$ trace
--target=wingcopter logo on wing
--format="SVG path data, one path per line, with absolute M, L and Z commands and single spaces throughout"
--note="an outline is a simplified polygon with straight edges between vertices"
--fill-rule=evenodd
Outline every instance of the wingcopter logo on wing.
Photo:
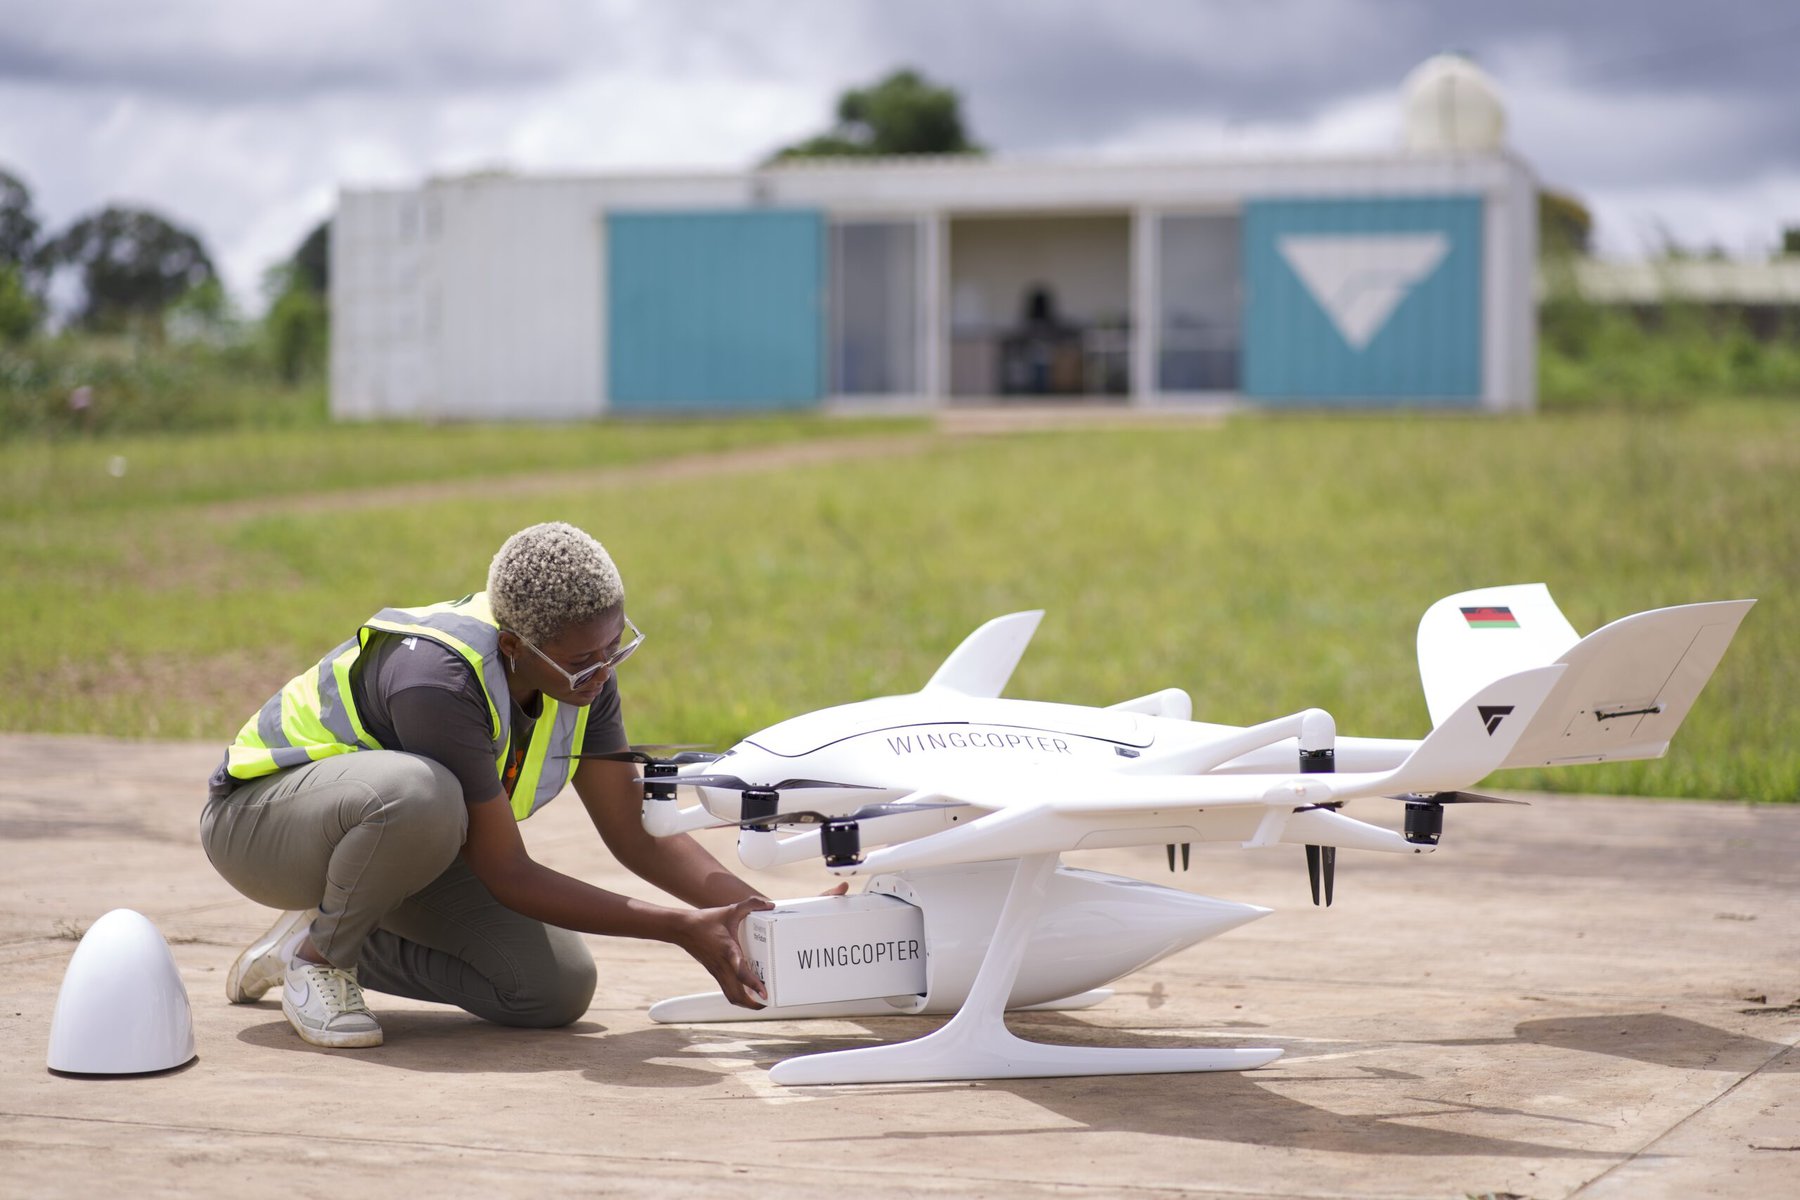
M 1383 328 L 1406 296 L 1436 270 L 1450 250 L 1450 240 L 1442 231 L 1400 234 L 1326 235 L 1286 235 L 1277 240 L 1280 253 L 1353 350 L 1362 352 Z
M 1514 706 L 1478 706 L 1477 711 L 1490 737 L 1494 735 L 1503 719 L 1514 711 Z

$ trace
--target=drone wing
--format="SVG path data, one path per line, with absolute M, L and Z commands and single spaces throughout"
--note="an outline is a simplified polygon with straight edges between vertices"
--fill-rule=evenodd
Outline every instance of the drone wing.
M 1613 622 L 1568 648 L 1557 661 L 1569 668 L 1560 683 L 1519 740 L 1505 766 L 1630 760 L 1661 757 L 1718 665 L 1754 600 L 1739 600 L 1684 605 L 1638 613 Z
M 1200 821 L 1219 822 L 1258 845 L 1278 840 L 1282 823 L 1298 808 L 1376 795 L 1461 790 L 1501 765 L 1567 667 L 1555 664 L 1508 676 L 1485 687 L 1439 724 L 1406 760 L 1392 771 L 1337 774 L 1134 775 L 1067 772 L 1051 777 L 1035 775 L 1025 785 L 998 776 L 939 785 L 915 798 L 956 801 L 990 812 L 969 823 L 870 853 L 859 873 L 980 861 L 1078 849 L 1169 842 L 1171 828 L 1194 828 Z M 1228 816 L 1244 810 L 1263 813 L 1262 817 Z

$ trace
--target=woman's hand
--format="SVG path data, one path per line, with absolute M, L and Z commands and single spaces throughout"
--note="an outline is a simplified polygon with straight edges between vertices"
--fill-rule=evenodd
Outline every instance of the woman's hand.
M 683 915 L 684 919 L 674 941 L 696 959 L 713 977 L 728 1000 L 739 1007 L 761 1009 L 766 1001 L 766 992 L 741 946 L 738 934 L 744 919 L 752 912 L 773 909 L 774 905 L 766 899 L 751 897 L 728 906 L 694 910 Z

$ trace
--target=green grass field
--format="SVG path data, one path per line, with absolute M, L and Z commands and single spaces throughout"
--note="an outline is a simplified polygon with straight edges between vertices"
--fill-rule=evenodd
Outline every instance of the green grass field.
M 1332 710 L 1343 734 L 1420 737 L 1428 726 L 1412 646 L 1418 616 L 1437 597 L 1480 584 L 1546 581 L 1579 631 L 1644 608 L 1708 599 L 1761 598 L 1665 761 L 1502 774 L 1495 786 L 1792 801 L 1800 797 L 1800 724 L 1792 700 L 1800 645 L 1800 406 L 1740 401 L 1646 414 L 1607 412 L 1516 418 L 1445 416 L 1247 417 L 1215 427 L 934 439 L 926 449 L 817 467 L 622 485 L 608 480 L 615 467 L 711 449 L 855 433 L 878 438 L 921 427 L 808 419 L 510 429 L 353 428 L 8 445 L 0 449 L 1 669 L 0 728 L 225 740 L 266 695 L 382 605 L 446 599 L 481 586 L 492 550 L 518 526 L 562 518 L 594 531 L 618 558 L 647 644 L 624 671 L 629 729 L 636 740 L 722 741 L 804 709 L 917 687 L 964 634 L 990 616 L 1032 606 L 1049 613 L 1008 694 L 1101 705 L 1171 685 L 1189 689 L 1201 719 L 1249 723 L 1313 704 Z M 283 505 L 278 497 L 398 481 L 460 480 L 457 494 L 422 502 L 350 495 L 334 507 Z M 592 466 L 592 476 L 534 495 L 487 487 L 523 474 Z

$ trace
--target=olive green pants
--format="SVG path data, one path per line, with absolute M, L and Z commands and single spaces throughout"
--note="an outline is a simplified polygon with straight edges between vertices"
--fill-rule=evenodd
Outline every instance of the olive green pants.
M 357 967 L 359 981 L 368 990 L 455 1005 L 492 1022 L 550 1028 L 577 1021 L 588 1009 L 597 979 L 593 960 L 581 935 L 520 915 L 497 902 L 458 855 L 468 827 L 462 788 L 450 770 L 429 758 L 392 751 L 358 751 L 287 769 L 240 785 L 227 796 L 207 802 L 200 821 L 201 841 L 213 865 L 232 886 L 251 899 L 279 910 L 319 909 L 310 931 L 314 945 L 335 967 Z

